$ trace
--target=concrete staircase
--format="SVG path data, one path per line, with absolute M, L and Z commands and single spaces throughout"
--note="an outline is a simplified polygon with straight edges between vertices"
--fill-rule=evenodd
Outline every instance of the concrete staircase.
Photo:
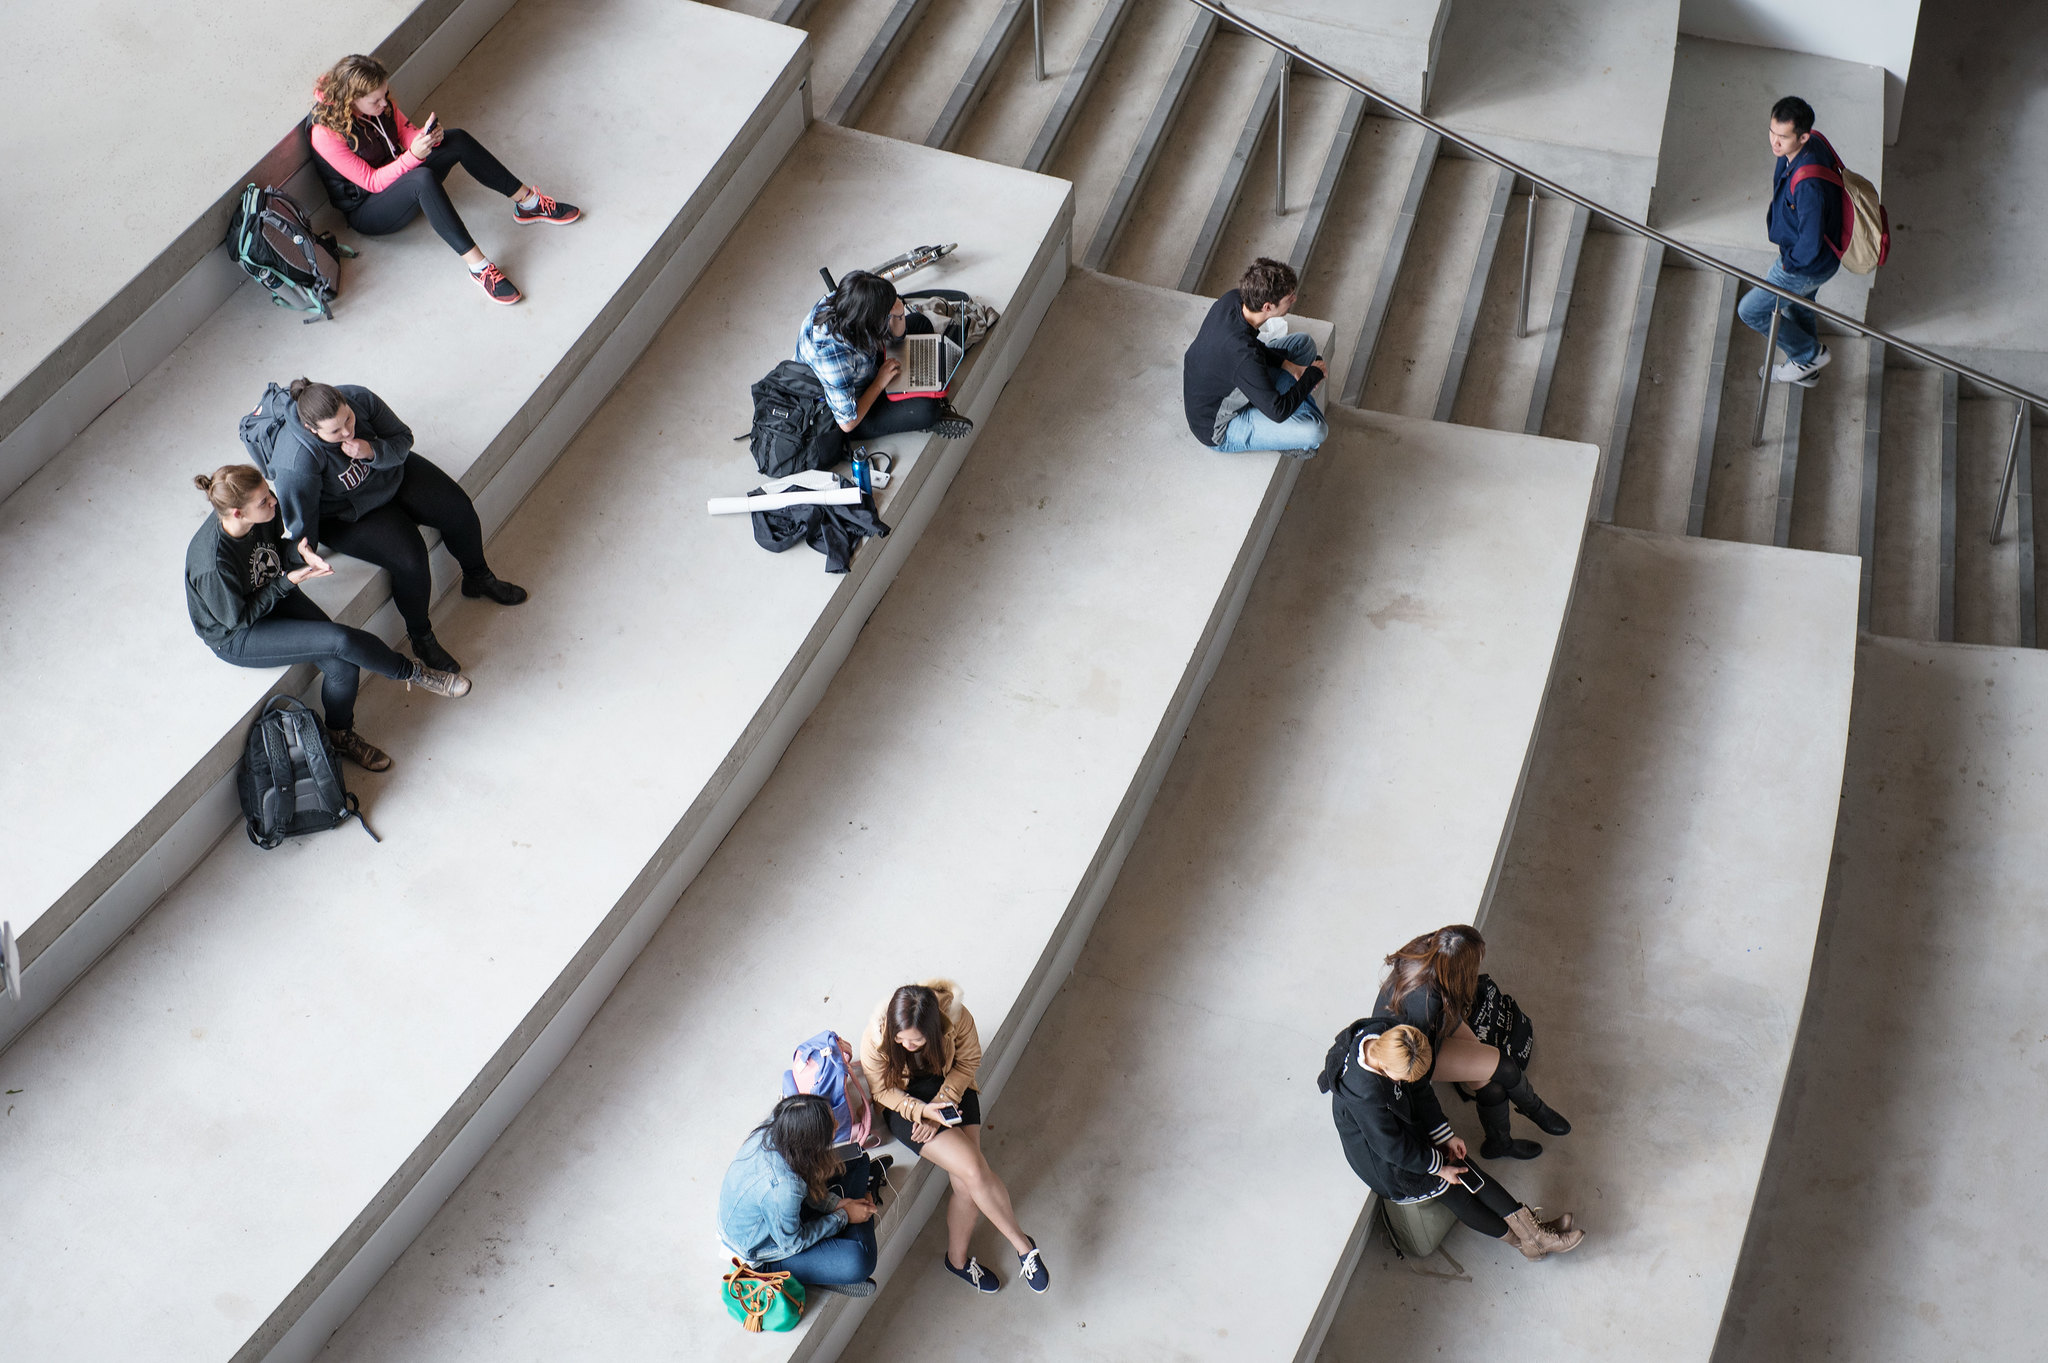
M 11 1239 L 50 1250 L 0 1275 L 11 1338 L 33 1358 L 442 1359 L 620 1355 L 1250 1357 L 1477 1354 L 1513 1320 L 1545 1355 L 1756 1357 L 1805 1300 L 1766 1292 L 1799 1132 L 1837 1141 L 1801 1067 L 1878 1062 L 1795 1018 L 1854 1012 L 1811 964 L 1840 790 L 1857 630 L 2032 645 L 2031 449 L 2021 458 L 2020 529 L 1993 546 L 1988 519 L 2013 410 L 1843 338 L 1819 389 L 1772 391 L 1762 446 L 1749 445 L 1762 341 L 1733 322 L 1735 289 L 1443 145 L 1177 0 L 1047 0 L 1043 82 L 1022 0 L 738 0 L 726 7 L 442 4 L 345 16 L 407 67 L 408 108 L 442 107 L 577 200 L 590 221 L 506 259 L 531 299 L 511 314 L 420 301 L 463 286 L 423 228 L 355 261 L 339 324 L 302 328 L 189 252 L 226 197 L 201 198 L 141 293 L 65 304 L 102 331 L 159 307 L 106 401 L 79 399 L 108 361 L 36 369 L 0 397 L 0 435 L 26 478 L 5 505 L 0 669 L 27 710 L 0 794 L 28 997 L 0 1008 Z M 480 501 L 499 568 L 537 593 L 516 613 L 444 604 L 442 636 L 478 677 L 459 709 L 369 689 L 363 723 L 399 766 L 361 782 L 387 844 L 318 839 L 265 858 L 230 837 L 226 778 L 253 708 L 307 678 L 225 670 L 124 570 L 172 558 L 199 517 L 181 477 L 234 454 L 218 442 L 264 378 L 302 373 L 379 387 Z M 931 1266 L 940 1183 L 918 1170 L 883 1226 L 885 1293 L 863 1309 L 829 1298 L 797 1335 L 748 1340 L 713 1301 L 717 1180 L 793 1041 L 827 1024 L 852 1033 L 893 983 L 940 972 L 962 979 L 985 1036 L 989 1148 L 1053 1260 L 1054 1297 L 1011 1291 L 970 1315 Z M 1581 1128 L 1505 1178 L 1532 1202 L 1571 1203 L 1598 1238 L 1570 1261 L 1534 1269 L 1467 1235 L 1448 1243 L 1450 1274 L 1486 1288 L 1479 1310 L 1389 1254 L 1311 1084 L 1330 1031 L 1368 1008 L 1380 954 L 1416 930 L 1483 920 L 1499 974 L 1538 1019 L 1541 1087 Z M 1355 70 L 1534 167 L 1639 215 L 1739 260 L 1759 204 L 1688 204 L 1689 130 L 1749 126 L 1756 87 L 1822 79 L 1861 169 L 1862 78 L 1676 37 L 1676 5 L 1374 2 Z M 743 394 L 816 294 L 815 268 L 879 260 L 916 239 L 966 243 L 931 277 L 1005 308 L 959 390 L 982 429 L 965 445 L 900 438 L 883 539 L 834 582 L 804 553 L 769 561 L 700 502 L 745 488 Z M 1313 463 L 1206 455 L 1179 433 L 1181 339 L 1251 254 L 1292 259 L 1331 368 L 1332 440 Z M 533 55 L 596 74 L 566 117 L 619 139 L 616 159 L 564 159 L 521 91 Z M 117 711 L 46 660 L 90 626 L 146 663 Z M 1336 58 L 1329 0 L 1276 0 L 1244 10 Z M 339 617 L 396 633 L 382 582 L 358 571 L 322 598 Z M 1527 87 L 1536 66 L 1628 113 L 1574 124 Z M 1733 138 L 1712 175 L 1748 186 L 1768 165 Z M 1885 812 L 1850 800 L 1841 845 L 1876 836 Z M 472 389 L 417 380 L 448 354 L 475 367 Z M 1866 734 L 1851 770 L 1900 760 Z M 1837 1205 L 1801 1221 L 1866 1235 Z M 1841 1306 L 1812 1339 L 1856 1336 Z M 1871 1182 L 1885 1153 L 1845 1142 Z

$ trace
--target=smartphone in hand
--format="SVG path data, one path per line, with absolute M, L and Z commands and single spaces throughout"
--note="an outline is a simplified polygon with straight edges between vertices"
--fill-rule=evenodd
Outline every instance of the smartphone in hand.
M 958 1127 L 962 1121 L 962 1115 L 957 1105 L 948 1103 L 936 1105 L 940 1122 L 947 1127 Z

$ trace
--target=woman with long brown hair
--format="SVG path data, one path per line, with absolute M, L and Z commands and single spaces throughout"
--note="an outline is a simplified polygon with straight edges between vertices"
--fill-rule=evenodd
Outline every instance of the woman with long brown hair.
M 970 1253 L 970 1237 L 984 1214 L 1017 1252 L 1022 1278 L 1035 1293 L 1047 1291 L 1050 1276 L 1035 1242 L 1020 1229 L 1008 1190 L 989 1165 L 981 1147 L 979 1093 L 973 1086 L 983 1054 L 973 1017 L 959 1000 L 958 987 L 946 979 L 901 986 L 877 1010 L 861 1040 L 861 1061 L 874 1101 L 883 1107 L 894 1138 L 946 1172 L 953 1185 L 947 1212 L 946 1269 L 982 1293 L 998 1292 L 1002 1282 Z
M 881 1208 L 868 1193 L 871 1163 L 864 1153 L 847 1162 L 835 1149 L 835 1119 L 830 1103 L 820 1095 L 800 1094 L 784 1098 L 750 1134 L 721 1182 L 719 1215 L 721 1237 L 727 1248 L 750 1267 L 765 1272 L 790 1272 L 801 1284 L 855 1297 L 873 1296 L 878 1287 L 871 1277 L 878 1255 L 873 1221 Z
M 1510 1131 L 1510 1106 L 1552 1136 L 1569 1134 L 1571 1124 L 1536 1095 L 1518 1061 L 1500 1048 L 1479 1039 L 1468 1021 L 1479 992 L 1486 944 L 1478 929 L 1469 925 L 1450 925 L 1417 937 L 1386 958 L 1388 973 L 1374 1007 L 1374 1015 L 1394 1017 L 1421 1030 L 1434 1050 L 1433 1080 L 1471 1086 L 1484 1134 L 1483 1157 L 1531 1159 L 1542 1153 L 1540 1143 L 1513 1138 Z
M 404 658 L 371 633 L 335 623 L 298 588 L 302 582 L 330 575 L 332 571 L 303 537 L 294 545 L 279 535 L 277 501 L 257 467 L 245 464 L 223 466 L 210 475 L 195 475 L 193 484 L 207 496 L 213 512 L 199 528 L 188 546 L 185 577 L 188 612 L 195 631 L 222 660 L 241 667 L 268 668 L 311 662 L 321 671 L 323 713 L 334 751 L 370 772 L 388 769 L 392 759 L 354 732 L 354 709 L 363 668 L 440 696 L 459 697 L 471 688 L 466 678 Z
M 366 235 L 383 235 L 398 231 L 421 213 L 463 261 L 490 301 L 508 305 L 519 302 L 522 294 L 476 244 L 449 199 L 442 182 L 458 164 L 481 184 L 513 200 L 514 222 L 568 224 L 580 218 L 580 209 L 553 199 L 520 180 L 467 131 L 439 128 L 434 113 L 416 128 L 391 97 L 388 72 L 376 59 L 358 54 L 345 57 L 315 82 L 315 103 L 307 124 L 314 160 L 332 200 L 353 229 Z

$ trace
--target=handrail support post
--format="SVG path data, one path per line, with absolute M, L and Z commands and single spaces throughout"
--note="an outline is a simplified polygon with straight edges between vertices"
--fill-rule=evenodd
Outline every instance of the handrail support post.
M 1278 90 L 1276 102 L 1276 187 L 1275 210 L 1277 216 L 1284 216 L 1287 209 L 1286 184 L 1286 115 L 1288 100 L 1290 60 L 1281 52 Z
M 1536 187 L 1532 182 L 1529 195 L 1522 258 L 1519 311 L 1517 333 L 1518 339 L 1527 337 L 1529 333 L 1529 299 L 1531 284 L 1532 258 L 1537 193 Z
M 2007 456 L 1991 529 L 1990 543 L 1995 546 L 2000 540 L 2007 507 L 2015 477 L 2021 436 L 2028 416 L 2028 404 L 2022 401 L 2018 406 L 2009 440 Z
M 1032 0 L 1032 12 L 1034 71 L 1035 80 L 1041 82 L 1046 78 L 1042 29 L 1041 0 Z
M 1777 351 L 1777 344 L 1783 305 L 1782 300 L 1774 300 L 1771 322 L 1764 359 L 1762 378 L 1754 418 L 1751 447 L 1759 447 L 1763 442 L 1763 437 L 1768 397 L 1772 380 L 1771 372 Z

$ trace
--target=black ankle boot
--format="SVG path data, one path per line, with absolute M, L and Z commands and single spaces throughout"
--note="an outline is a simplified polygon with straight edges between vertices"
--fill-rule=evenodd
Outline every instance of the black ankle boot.
M 463 596 L 471 598 L 488 598 L 501 605 L 510 606 L 522 603 L 528 599 L 528 592 L 524 588 L 503 581 L 487 568 L 477 573 L 464 575 L 461 588 Z
M 1492 1104 L 1480 1103 L 1477 1108 L 1484 1136 L 1480 1153 L 1486 1159 L 1512 1158 L 1525 1160 L 1535 1158 L 1542 1153 L 1541 1143 L 1513 1138 L 1510 1132 L 1510 1107 L 1507 1101 Z
M 462 670 L 460 663 L 441 646 L 432 631 L 428 630 L 420 633 L 407 635 L 415 658 L 429 668 L 441 672 L 458 673 Z
M 1558 1136 L 1568 1134 L 1572 1128 L 1568 1120 L 1547 1105 L 1535 1092 L 1524 1075 L 1520 1082 L 1507 1089 L 1507 1096 L 1517 1110 L 1548 1134 Z

